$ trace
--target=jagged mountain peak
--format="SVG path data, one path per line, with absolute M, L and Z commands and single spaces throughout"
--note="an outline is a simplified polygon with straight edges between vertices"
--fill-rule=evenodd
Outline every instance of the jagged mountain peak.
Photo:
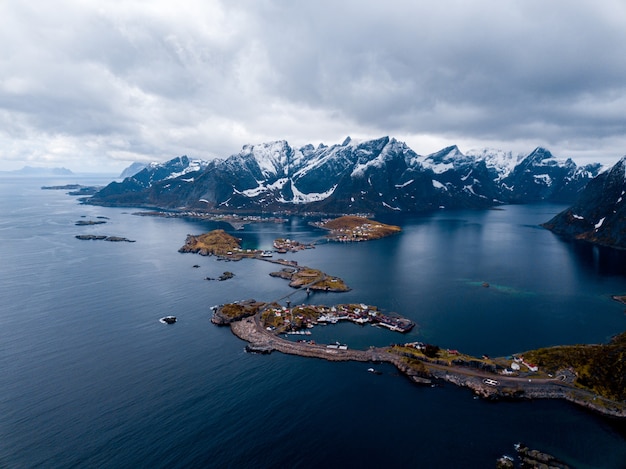
M 624 174 L 625 179 L 626 177 L 626 155 L 625 155 L 612 167 L 610 171 L 622 171 Z
M 254 175 L 260 180 L 261 178 L 276 177 L 282 175 L 289 165 L 293 150 L 285 139 L 258 144 L 250 144 L 244 145 L 240 153 L 230 157 L 234 161 L 238 161 L 242 164 L 255 172 L 260 173 Z M 253 166 L 257 166 L 258 171 L 254 171 Z
M 626 156 L 624 156 L 609 169 L 605 172 L 607 176 L 607 183 L 616 186 L 626 186 Z
M 132 175 L 128 178 L 134 180 L 142 186 L 147 187 L 156 182 L 167 179 L 173 179 L 194 172 L 198 172 L 204 170 L 207 166 L 209 162 L 198 159 L 190 159 L 187 155 L 183 155 L 174 158 L 164 163 L 149 163 L 146 167 Z
M 481 149 L 473 149 L 466 152 L 467 156 L 476 159 L 474 160 L 484 161 L 486 166 L 497 174 L 498 179 L 502 179 L 512 172 L 515 167 L 524 157 L 524 155 L 514 153 L 510 151 L 505 151 L 500 149 L 490 148 L 485 148 Z
M 457 145 L 451 145 L 429 155 L 427 156 L 432 159 L 440 159 L 445 160 L 456 157 L 463 154 L 459 149 Z
M 276 153 L 283 151 L 286 149 L 291 148 L 286 140 L 277 140 L 273 141 L 255 144 L 247 144 L 242 147 L 240 154 L 252 154 L 257 155 L 261 154 Z
M 542 147 L 536 147 L 527 157 L 528 162 L 534 164 L 539 164 L 547 160 L 554 158 L 550 151 Z
M 419 159 L 423 167 L 428 168 L 436 174 L 441 174 L 458 168 L 467 164 L 468 160 L 472 159 L 463 154 L 455 144 L 444 148 L 438 151 L 422 157 Z

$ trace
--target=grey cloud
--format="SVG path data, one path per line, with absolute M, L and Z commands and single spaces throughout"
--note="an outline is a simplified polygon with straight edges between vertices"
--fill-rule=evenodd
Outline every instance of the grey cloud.
M 530 147 L 546 142 L 564 150 L 596 145 L 598 156 L 608 151 L 614 159 L 626 152 L 622 145 L 626 121 L 622 108 L 626 97 L 626 67 L 622 47 L 626 40 L 626 6 L 618 0 L 595 3 L 559 0 L 547 3 L 534 0 L 513 3 L 492 0 L 427 2 L 392 0 L 384 2 L 337 1 L 295 2 L 286 0 L 202 2 L 127 2 L 116 4 L 67 0 L 41 5 L 29 1 L 0 4 L 0 41 L 14 46 L 0 50 L 0 117 L 15 124 L 0 129 L 0 143 L 12 142 L 10 154 L 0 152 L 0 159 L 17 159 L 36 146 L 38 154 L 60 155 L 50 149 L 60 138 L 71 143 L 93 167 L 103 154 L 111 158 L 159 159 L 187 152 L 201 157 L 226 156 L 248 142 L 284 138 L 300 143 L 325 140 L 331 143 L 347 134 L 375 137 L 385 134 L 427 137 L 450 145 L 459 141 L 486 142 L 524 142 Z
M 405 2 L 385 2 L 386 12 L 380 8 L 360 9 L 357 3 L 347 2 L 333 15 L 325 15 L 327 5 L 305 12 L 285 7 L 283 11 L 294 15 L 280 21 L 284 26 L 270 43 L 273 60 L 282 75 L 280 89 L 312 106 L 336 106 L 359 121 L 372 124 L 376 122 L 398 124 L 396 115 L 402 115 L 405 129 L 412 126 L 430 131 L 446 131 L 455 125 L 458 132 L 479 130 L 480 121 L 493 130 L 492 114 L 501 115 L 504 108 L 526 120 L 538 115 L 548 117 L 552 108 L 567 106 L 568 102 L 592 94 L 602 101 L 602 93 L 608 88 L 624 93 L 625 62 L 618 44 L 626 39 L 624 29 L 605 25 L 611 11 L 597 11 L 599 6 L 570 2 L 541 3 L 525 1 L 515 12 L 516 5 L 490 2 L 452 3 L 455 8 L 426 10 Z M 478 110 L 470 115 L 473 125 L 465 122 L 467 107 Z M 281 42 L 296 43 L 296 47 L 287 49 L 278 47 Z M 617 3 L 612 3 L 613 8 L 624 9 Z M 445 107 L 450 114 L 440 114 Z

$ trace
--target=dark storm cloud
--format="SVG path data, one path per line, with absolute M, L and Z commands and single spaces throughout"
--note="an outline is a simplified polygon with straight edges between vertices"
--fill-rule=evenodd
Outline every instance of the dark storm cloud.
M 22 162 L 57 162 L 89 169 L 117 167 L 136 159 L 162 159 L 184 153 L 198 157 L 227 156 L 246 143 L 285 138 L 296 144 L 324 141 L 333 144 L 349 134 L 366 138 L 386 134 L 403 138 L 421 154 L 453 143 L 527 151 L 538 145 L 548 145 L 557 155 L 614 160 L 626 152 L 626 64 L 622 47 L 626 42 L 626 6 L 620 1 L 474 1 L 417 2 L 394 0 L 383 2 L 333 1 L 297 2 L 282 0 L 212 2 L 188 0 L 178 2 L 136 1 L 113 3 L 67 0 L 52 4 L 30 1 L 0 4 L 0 41 L 11 46 L 0 49 L 0 162 L 15 166 Z

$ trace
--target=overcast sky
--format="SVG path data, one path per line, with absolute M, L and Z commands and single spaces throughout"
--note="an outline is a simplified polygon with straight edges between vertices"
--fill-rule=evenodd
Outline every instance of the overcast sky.
M 560 157 L 571 157 L 579 163 L 598 161 L 611 165 L 626 153 L 626 2 L 622 0 L 492 0 L 383 1 L 203 0 L 53 0 L 1 0 L 0 9 L 0 170 L 18 169 L 24 166 L 64 166 L 76 172 L 117 172 L 135 161 L 162 161 L 184 154 L 197 158 L 223 158 L 239 151 L 244 144 L 286 139 L 293 145 L 340 143 L 347 135 L 364 140 L 388 135 L 408 143 L 418 154 L 427 154 L 456 143 L 462 151 L 485 146 L 525 153 L 543 145 Z

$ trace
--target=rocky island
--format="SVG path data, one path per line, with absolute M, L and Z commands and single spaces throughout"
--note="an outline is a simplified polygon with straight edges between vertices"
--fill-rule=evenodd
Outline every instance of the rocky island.
M 204 256 L 215 255 L 220 256 L 231 255 L 236 251 L 240 251 L 240 240 L 225 232 L 224 230 L 219 229 L 200 235 L 188 235 L 184 245 L 178 251 L 182 253 L 197 253 Z
M 41 189 L 44 190 L 69 190 L 68 195 L 75 196 L 90 196 L 95 194 L 102 189 L 102 186 L 86 186 L 78 184 L 65 184 L 67 185 L 51 186 L 42 186 Z
M 100 235 L 94 235 L 88 234 L 90 235 L 76 235 L 75 238 L 81 240 L 102 240 L 112 242 L 126 242 L 133 243 L 136 241 L 123 237 L 116 236 Z
M 319 270 L 304 266 L 298 266 L 297 262 L 280 259 L 271 259 L 271 252 L 251 249 L 242 250 L 240 246 L 240 239 L 236 238 L 222 230 L 218 229 L 201 235 L 188 235 L 184 246 L 178 250 L 182 253 L 197 253 L 204 256 L 215 255 L 221 259 L 237 261 L 244 258 L 259 259 L 272 263 L 286 266 L 279 271 L 270 273 L 271 276 L 289 280 L 291 288 L 304 288 L 308 291 L 344 292 L 351 290 L 341 278 L 329 275 Z M 233 274 L 228 275 L 222 279 L 231 278 Z
M 514 447 L 519 465 L 516 465 L 513 457 L 507 455 L 503 456 L 496 461 L 496 469 L 513 469 L 517 467 L 523 468 L 562 469 L 568 469 L 569 466 L 550 454 L 534 449 L 528 447 L 522 443 L 516 443 Z
M 89 226 L 102 224 L 106 224 L 108 222 L 104 220 L 80 220 L 75 222 L 76 227 L 77 226 Z
M 270 276 L 286 279 L 290 281 L 289 286 L 293 288 L 307 288 L 311 290 L 337 292 L 345 292 L 351 290 L 340 277 L 329 276 L 322 271 L 304 266 L 296 268 L 286 267 L 277 272 L 270 273 Z

